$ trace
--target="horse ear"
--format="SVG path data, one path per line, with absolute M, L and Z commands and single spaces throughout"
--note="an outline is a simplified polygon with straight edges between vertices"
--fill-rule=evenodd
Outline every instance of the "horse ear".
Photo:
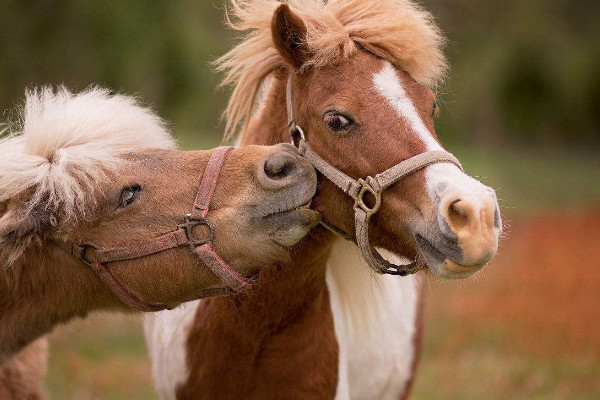
M 275 10 L 271 23 L 272 36 L 275 46 L 286 61 L 288 63 L 297 70 L 300 70 L 306 61 L 308 61 L 310 55 L 306 40 L 307 29 L 301 17 L 292 12 L 288 4 L 282 4 Z
M 0 218 L 0 264 L 10 265 L 33 243 L 41 243 L 49 238 L 53 229 L 57 224 L 57 219 L 54 213 L 41 209 L 35 209 L 28 210 L 23 204 L 12 207 L 8 207 Z

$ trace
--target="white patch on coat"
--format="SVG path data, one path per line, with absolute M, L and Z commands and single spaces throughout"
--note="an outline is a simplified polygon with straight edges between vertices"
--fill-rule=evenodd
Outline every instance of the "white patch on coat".
M 327 281 L 334 319 L 335 331 L 339 347 L 339 380 L 335 400 L 382 399 L 398 400 L 412 374 L 412 364 L 415 352 L 414 345 L 416 314 L 418 299 L 414 276 L 401 278 L 393 276 L 376 275 L 366 266 L 356 246 L 349 242 L 338 240 L 335 244 L 328 262 Z M 390 253 L 386 253 L 384 257 L 396 262 L 400 261 Z
M 176 400 L 176 388 L 188 380 L 189 372 L 186 360 L 187 354 L 186 348 L 189 330 L 201 300 L 184 304 L 173 310 L 168 310 L 155 313 L 149 313 L 144 315 L 144 330 L 152 366 L 152 373 L 157 393 L 162 400 Z
M 414 277 L 398 277 L 374 275 L 365 264 L 356 246 L 349 242 L 338 240 L 334 246 L 328 263 L 327 278 L 336 336 L 339 346 L 339 379 L 335 400 L 380 399 L 398 399 L 411 376 L 411 368 L 414 356 L 415 323 L 417 304 L 417 296 Z M 200 301 L 195 301 L 170 311 L 146 314 L 144 325 L 151 361 L 156 390 L 162 400 L 174 400 L 177 387 L 188 379 L 189 373 L 186 362 L 186 345 L 189 330 Z M 385 254 L 389 260 L 393 255 Z

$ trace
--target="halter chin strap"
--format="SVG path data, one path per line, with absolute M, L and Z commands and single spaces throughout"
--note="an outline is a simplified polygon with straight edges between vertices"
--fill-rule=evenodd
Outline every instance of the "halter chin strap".
M 356 236 L 352 237 L 340 229 L 322 220 L 321 224 L 334 233 L 348 240 L 356 241 L 363 257 L 369 266 L 378 273 L 404 276 L 418 271 L 422 267 L 416 262 L 405 265 L 393 264 L 384 259 L 370 244 L 368 231 L 370 219 L 380 208 L 383 191 L 407 176 L 432 164 L 439 163 L 451 163 L 463 170 L 458 160 L 450 153 L 443 151 L 429 151 L 416 155 L 397 164 L 373 177 L 368 177 L 355 180 L 347 175 L 324 159 L 311 148 L 302 129 L 295 121 L 292 91 L 292 74 L 287 79 L 286 92 L 286 105 L 288 121 L 288 127 L 292 144 L 297 145 L 300 154 L 309 160 L 317 170 L 354 200 L 354 215 Z M 368 193 L 372 198 L 369 204 L 364 199 Z
M 170 308 L 163 304 L 155 304 L 144 301 L 120 283 L 105 264 L 112 262 L 137 259 L 183 246 L 189 246 L 192 252 L 222 280 L 228 286 L 202 290 L 197 294 L 197 299 L 228 294 L 240 291 L 251 286 L 251 280 L 240 275 L 217 254 L 212 245 L 214 234 L 214 226 L 207 218 L 209 207 L 224 161 L 228 154 L 234 148 L 227 146 L 216 148 L 211 155 L 201 180 L 191 213 L 185 215 L 184 223 L 178 225 L 177 229 L 143 244 L 124 247 L 104 248 L 91 243 L 73 244 L 71 250 L 72 254 L 93 270 L 97 275 L 123 303 L 140 311 L 147 312 L 161 311 Z M 208 229 L 207 237 L 199 238 L 195 237 L 193 233 L 194 227 L 202 225 Z

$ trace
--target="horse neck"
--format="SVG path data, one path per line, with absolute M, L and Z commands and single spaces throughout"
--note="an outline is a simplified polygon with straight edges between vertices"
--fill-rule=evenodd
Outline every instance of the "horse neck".
M 116 301 L 93 274 L 79 262 L 55 246 L 49 245 L 40 248 L 30 248 L 10 268 L 0 271 L 0 364 L 37 338 L 47 333 L 57 324 L 66 322 L 77 316 L 82 317 L 95 308 L 112 308 Z
M 187 335 L 187 357 L 189 370 L 203 372 L 190 374 L 188 381 L 179 387 L 178 394 L 180 398 L 316 398 L 333 398 L 337 380 L 337 344 L 334 337 L 333 322 L 325 277 L 327 260 L 333 243 L 333 236 L 323 229 L 314 230 L 297 245 L 290 250 L 291 262 L 263 266 L 258 284 L 251 291 L 233 297 L 209 299 L 200 303 L 195 315 L 195 319 Z M 285 88 L 281 80 L 275 80 L 262 108 L 250 124 L 241 141 L 242 145 L 271 145 L 284 142 L 287 122 L 285 107 Z M 313 365 L 316 358 L 320 365 Z
M 232 399 L 307 398 L 333 398 L 337 382 L 337 370 L 338 356 L 329 296 L 325 280 L 325 262 L 330 247 L 317 244 L 318 236 L 312 235 L 292 250 L 295 255 L 291 265 L 274 265 L 263 267 L 259 281 L 249 292 L 232 297 L 209 299 L 200 303 L 195 312 L 194 322 L 187 333 L 186 351 L 188 379 L 177 388 L 177 398 L 213 399 L 218 398 Z
M 292 258 L 290 265 L 280 266 L 267 266 L 263 268 L 268 275 L 270 271 L 278 271 L 276 276 L 268 284 L 266 293 L 272 294 L 282 290 L 286 292 L 291 289 L 295 295 L 291 297 L 302 303 L 316 296 L 325 286 L 325 268 L 334 237 L 322 228 L 315 228 L 307 237 L 291 250 Z M 273 145 L 288 141 L 285 83 L 287 78 L 283 76 L 276 76 L 273 80 L 263 104 L 257 114 L 250 122 L 241 139 L 241 145 Z M 301 298 L 304 293 L 306 298 Z

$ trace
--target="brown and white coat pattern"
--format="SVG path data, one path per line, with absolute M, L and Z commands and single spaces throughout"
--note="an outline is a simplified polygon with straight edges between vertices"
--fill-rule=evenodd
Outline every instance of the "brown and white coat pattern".
M 336 240 L 323 229 L 316 229 L 296 249 L 291 267 L 276 265 L 261 271 L 260 288 L 249 297 L 203 301 L 146 318 L 146 329 L 157 389 L 163 399 L 220 398 L 402 399 L 409 392 L 418 351 L 423 273 L 403 278 L 373 275 L 363 262 L 353 244 Z M 431 115 L 434 96 L 429 88 L 443 75 L 445 64 L 440 48 L 443 40 L 430 15 L 408 0 L 387 0 L 289 1 L 290 8 L 275 1 L 233 1 L 239 30 L 251 30 L 245 41 L 221 59 L 220 67 L 228 72 L 225 82 L 236 86 L 227 111 L 229 131 L 245 118 L 248 122 L 240 144 L 272 144 L 288 140 L 285 104 L 285 84 L 288 73 L 293 73 L 297 121 L 306 130 L 312 149 L 354 178 L 378 173 L 403 160 L 428 150 L 442 149 L 433 130 Z M 436 164 L 417 172 L 391 189 L 373 225 L 373 243 L 392 261 L 401 262 L 399 254 L 417 258 L 414 236 L 420 235 L 449 245 L 424 262 L 437 276 L 457 278 L 466 277 L 485 265 L 496 251 L 500 224 L 494 192 L 450 164 Z M 321 190 L 312 203 L 328 220 L 350 233 L 352 227 L 351 208 L 331 182 L 321 179 Z M 331 99 L 332 107 L 353 113 L 362 124 L 360 131 L 337 136 L 324 127 L 320 118 L 326 99 Z M 268 77 L 267 94 L 258 112 L 249 121 L 257 91 Z M 468 224 L 455 224 L 447 213 L 454 212 Z

